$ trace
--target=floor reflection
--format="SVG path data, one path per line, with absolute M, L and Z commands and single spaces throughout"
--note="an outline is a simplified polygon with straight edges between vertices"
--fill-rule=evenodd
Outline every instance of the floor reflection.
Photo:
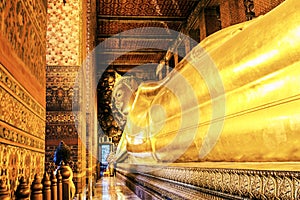
M 96 183 L 95 194 L 92 200 L 140 200 L 140 198 L 133 193 L 125 184 L 125 183 L 116 177 L 103 177 Z

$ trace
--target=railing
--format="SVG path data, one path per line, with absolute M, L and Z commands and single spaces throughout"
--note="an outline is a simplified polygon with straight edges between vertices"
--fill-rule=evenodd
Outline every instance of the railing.
M 0 180 L 0 200 L 8 200 L 12 199 L 23 200 L 68 200 L 72 198 L 71 189 L 71 182 L 70 178 L 72 171 L 69 167 L 62 163 L 59 169 L 55 172 L 53 171 L 50 176 L 47 172 L 45 172 L 43 178 L 42 178 L 37 175 L 35 175 L 34 179 L 30 187 L 23 176 L 19 181 L 19 184 L 13 196 L 11 196 L 11 192 L 7 187 L 7 186 L 3 180 Z

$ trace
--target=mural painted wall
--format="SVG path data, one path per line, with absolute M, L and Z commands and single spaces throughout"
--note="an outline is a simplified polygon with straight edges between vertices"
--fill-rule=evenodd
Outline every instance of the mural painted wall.
M 10 190 L 13 192 L 18 184 L 18 179 L 23 176 L 31 182 L 37 172 L 40 176 L 44 171 L 45 125 L 45 69 L 46 61 L 45 57 L 46 47 L 46 2 L 35 0 L 17 0 L 13 1 L 0 1 L 0 167 L 0 178 L 6 180 Z

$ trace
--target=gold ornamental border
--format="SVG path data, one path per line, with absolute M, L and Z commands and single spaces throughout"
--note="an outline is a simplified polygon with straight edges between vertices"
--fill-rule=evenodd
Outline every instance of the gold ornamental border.
M 186 167 L 180 166 L 167 166 L 133 165 L 127 165 L 121 164 L 118 170 L 128 177 L 135 180 L 144 182 L 147 184 L 157 180 L 167 182 L 173 186 L 169 186 L 164 193 L 172 193 L 173 199 L 174 199 L 172 188 L 182 187 L 191 189 L 191 192 L 205 193 L 227 199 L 277 199 L 289 199 L 293 200 L 300 199 L 300 171 L 293 170 L 277 169 L 267 170 L 269 169 L 263 169 L 271 163 L 266 163 L 265 167 L 263 162 L 261 169 L 225 168 Z M 282 166 L 287 165 L 297 167 L 298 163 L 282 163 Z M 180 163 L 180 165 L 193 166 L 193 163 Z M 161 193 L 165 189 L 161 188 L 156 188 L 157 192 Z M 138 170 L 143 168 L 143 172 L 147 167 L 147 173 L 144 173 Z M 232 163 L 232 168 L 234 164 L 239 165 L 238 163 Z M 215 163 L 215 167 L 220 164 Z M 256 163 L 252 163 L 254 167 Z M 189 200 L 193 198 L 185 198 Z M 258 162 L 257 165 L 261 165 Z

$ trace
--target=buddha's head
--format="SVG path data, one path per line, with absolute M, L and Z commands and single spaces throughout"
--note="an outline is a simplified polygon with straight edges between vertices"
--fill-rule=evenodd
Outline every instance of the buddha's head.
M 130 107 L 130 100 L 134 98 L 135 94 L 135 90 L 137 89 L 137 84 L 135 80 L 133 78 L 129 77 L 123 77 L 117 82 L 113 90 L 112 99 L 114 106 L 117 110 L 121 114 L 126 116 L 128 114 Z
M 62 141 L 61 141 L 55 151 L 53 161 L 54 161 L 56 165 L 59 165 L 63 160 L 66 163 L 70 161 L 71 150 L 69 146 L 68 146 Z

